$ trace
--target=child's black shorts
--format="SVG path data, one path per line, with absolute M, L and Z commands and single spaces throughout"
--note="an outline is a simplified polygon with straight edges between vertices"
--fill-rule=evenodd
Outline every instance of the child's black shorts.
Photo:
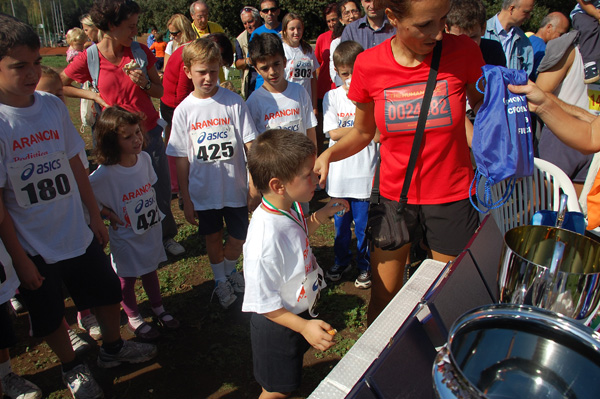
M 66 287 L 77 308 L 83 310 L 101 306 L 116 304 L 121 301 L 121 294 L 120 281 L 111 266 L 110 260 L 97 241 L 93 239 L 83 255 L 51 264 L 46 264 L 42 257 L 38 255 L 31 258 L 41 275 L 45 278 L 40 288 L 36 290 L 28 290 L 20 286 L 19 291 L 28 309 L 31 321 L 33 336 L 42 337 L 49 335 L 59 327 L 64 315 L 63 282 Z
M 12 325 L 12 321 L 9 312 L 9 302 L 4 302 L 6 303 L 0 304 L 0 349 L 6 349 L 11 347 L 15 345 L 17 341 Z
M 227 227 L 227 231 L 230 236 L 238 240 L 245 241 L 249 223 L 247 206 L 237 208 L 225 207 L 221 209 L 211 209 L 199 211 L 196 211 L 199 221 L 198 226 L 198 231 L 199 235 L 208 235 L 216 233 L 222 230 L 224 226 L 223 221 L 224 220 Z
M 253 359 L 254 375 L 257 382 L 268 392 L 278 392 L 283 393 L 292 392 L 300 386 L 302 374 L 303 358 L 305 352 L 309 349 L 310 345 L 302 335 L 290 329 L 276 323 L 259 314 L 253 313 L 251 317 L 251 339 Z M 308 311 L 298 316 L 309 319 Z

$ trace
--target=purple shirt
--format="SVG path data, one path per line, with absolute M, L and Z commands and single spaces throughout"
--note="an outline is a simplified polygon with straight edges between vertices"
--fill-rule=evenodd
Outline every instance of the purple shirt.
M 346 26 L 341 37 L 341 42 L 352 40 L 358 42 L 365 50 L 373 47 L 383 42 L 387 39 L 395 35 L 395 28 L 389 23 L 388 18 L 384 16 L 383 24 L 379 29 L 375 30 L 372 29 L 369 24 L 366 15 Z

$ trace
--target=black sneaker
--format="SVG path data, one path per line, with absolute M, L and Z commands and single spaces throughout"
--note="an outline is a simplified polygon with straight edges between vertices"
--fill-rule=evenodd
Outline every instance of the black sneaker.
M 339 281 L 342 277 L 343 273 L 347 272 L 351 269 L 351 265 L 341 266 L 343 265 L 334 264 L 326 273 L 326 278 L 327 278 L 333 282 Z
M 597 66 L 596 62 L 589 62 L 591 63 L 587 63 L 584 67 L 584 83 L 586 84 L 590 84 L 596 82 L 600 79 L 600 75 Z
M 372 284 L 371 281 L 371 273 L 368 271 L 361 271 L 359 275 L 355 281 L 355 287 L 359 288 L 360 289 L 366 289 L 370 288 Z

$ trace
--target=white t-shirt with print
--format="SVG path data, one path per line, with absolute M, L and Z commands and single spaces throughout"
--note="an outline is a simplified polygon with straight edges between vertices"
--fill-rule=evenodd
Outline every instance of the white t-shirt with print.
M 0 187 L 4 188 L 4 199 L 6 208 L 14 221 L 17 237 L 28 255 L 41 255 L 46 263 L 50 264 L 82 255 L 93 239 L 93 235 L 84 218 L 83 206 L 77 185 L 68 160 L 76 156 L 84 149 L 84 143 L 72 123 L 66 106 L 60 99 L 48 93 L 34 92 L 34 104 L 23 109 L 0 104 Z
M 327 180 L 327 192 L 329 196 L 343 198 L 366 199 L 370 197 L 373 178 L 377 164 L 378 154 L 378 145 L 371 141 L 369 145 L 353 156 L 330 164 Z M 323 130 L 326 134 L 330 131 L 338 128 L 353 127 L 356 107 L 347 97 L 347 93 L 343 86 L 326 92 L 323 102 Z M 329 146 L 333 146 L 336 142 L 330 139 Z
M 307 92 L 301 85 L 292 82 L 288 82 L 287 87 L 282 93 L 272 93 L 262 87 L 254 91 L 247 101 L 248 107 L 256 128 L 260 134 L 269 129 L 280 128 L 296 131 L 306 134 L 306 130 L 317 126 L 317 120 L 314 114 L 311 101 Z
M 175 157 L 187 157 L 190 163 L 189 180 L 189 194 L 196 210 L 221 209 L 225 207 L 242 207 L 247 205 L 248 184 L 244 144 L 253 141 L 258 134 L 247 107 L 240 96 L 226 89 L 220 88 L 212 98 L 200 99 L 191 94 L 176 108 L 173 117 L 171 135 L 166 153 Z
M 245 290 L 242 311 L 262 314 L 277 310 L 282 307 L 295 314 L 299 314 L 308 310 L 310 305 L 307 298 L 297 299 L 307 272 L 318 268 L 309 243 L 308 237 L 302 227 L 284 215 L 270 213 L 259 206 L 253 214 L 249 227 L 246 241 L 243 248 Z
M 100 207 L 108 207 L 126 224 L 115 229 L 109 229 L 112 266 L 119 277 L 138 277 L 156 270 L 160 262 L 167 260 L 162 241 L 161 215 L 153 186 L 157 182 L 157 177 L 153 169 L 150 157 L 147 153 L 141 151 L 135 165 L 131 167 L 125 167 L 117 164 L 113 165 L 102 165 L 89 177 L 97 201 Z
M 8 301 L 14 296 L 16 291 L 20 284 L 20 282 L 12 264 L 12 260 L 7 251 L 2 241 L 0 241 L 0 304 L 3 304 Z
M 300 84 L 305 88 L 308 93 L 310 98 L 312 98 L 312 92 L 311 79 L 320 65 L 314 52 L 304 53 L 301 46 L 295 47 L 291 47 L 283 41 L 283 45 L 286 59 L 285 72 L 286 80 Z

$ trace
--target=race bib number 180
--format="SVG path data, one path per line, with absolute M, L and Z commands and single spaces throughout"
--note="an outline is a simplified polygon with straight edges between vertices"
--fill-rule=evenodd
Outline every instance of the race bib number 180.
M 47 204 L 72 195 L 75 180 L 65 152 L 56 152 L 30 160 L 25 160 L 12 163 L 8 165 L 8 175 L 13 187 L 14 192 L 17 202 L 21 207 L 26 208 L 43 204 Z
M 194 153 L 197 160 L 203 163 L 210 163 L 218 161 L 224 161 L 233 158 L 235 154 L 237 141 L 235 134 L 230 126 L 224 125 L 203 130 L 192 131 L 191 136 Z

